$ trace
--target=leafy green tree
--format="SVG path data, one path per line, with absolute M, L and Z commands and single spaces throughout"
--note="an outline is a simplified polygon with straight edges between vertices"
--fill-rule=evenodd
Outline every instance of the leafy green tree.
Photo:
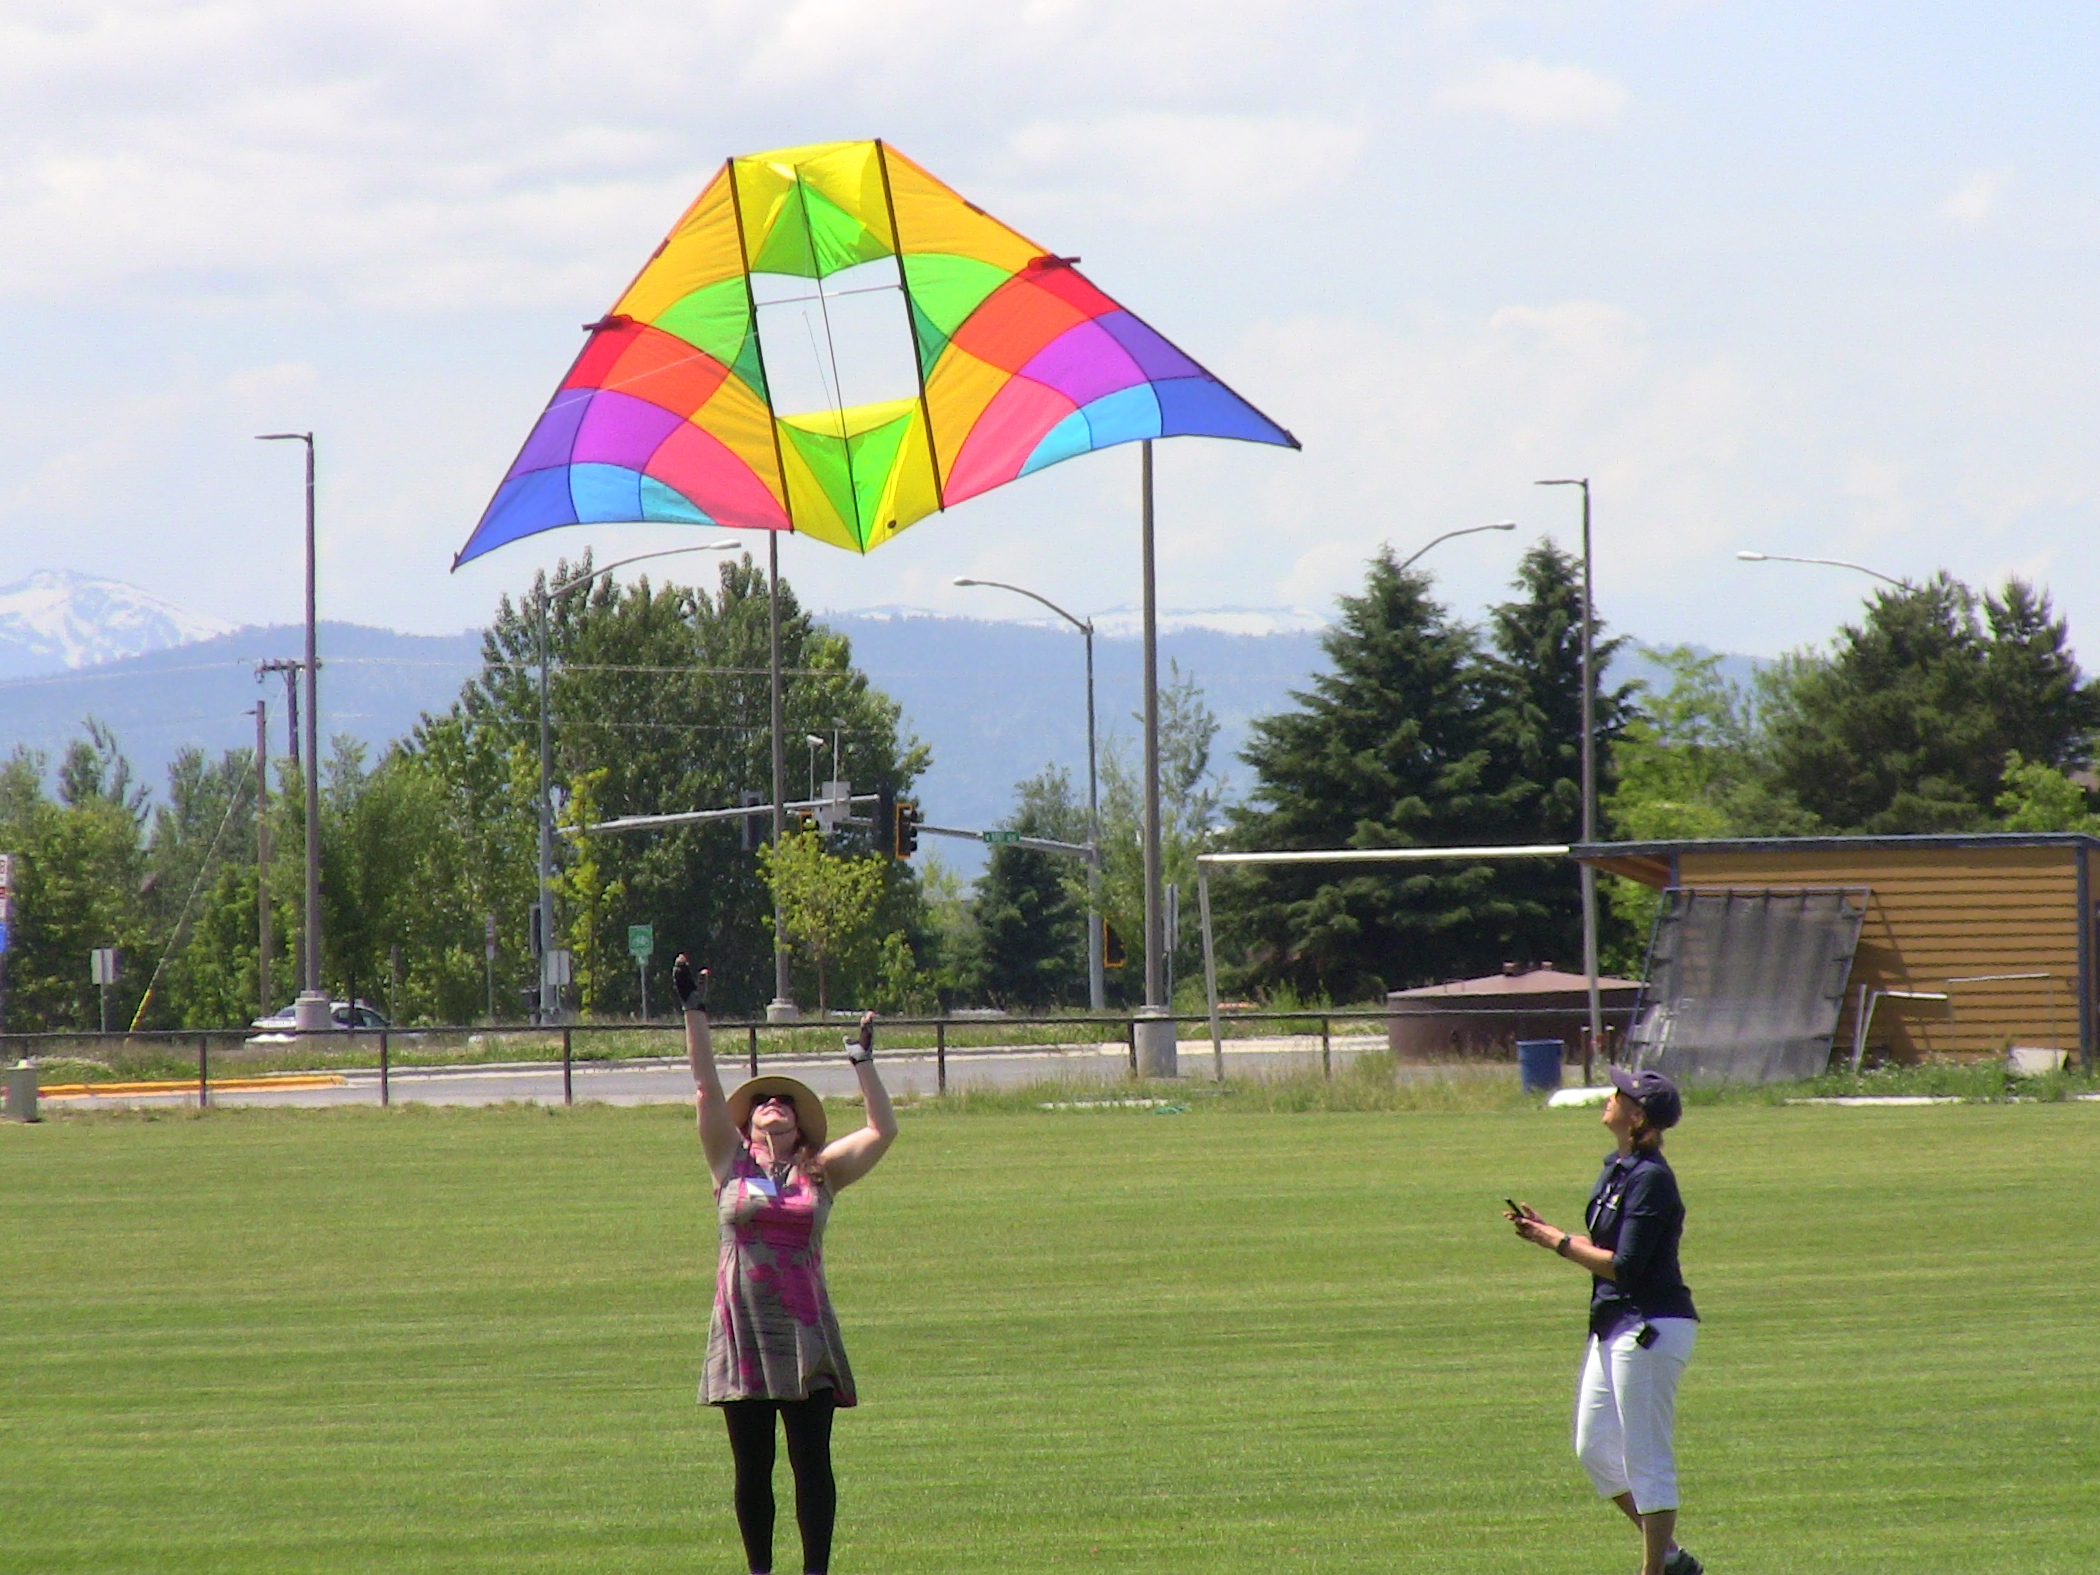
M 577 1001 L 585 1012 L 600 1010 L 606 1002 L 608 974 L 621 974 L 625 970 L 608 959 L 606 942 L 613 910 L 625 893 L 624 883 L 606 873 L 605 839 L 580 835 L 581 829 L 602 818 L 597 794 L 609 771 L 604 766 L 572 777 L 559 822 L 571 836 L 563 867 L 553 886 L 568 915 L 565 938 L 574 960 Z
M 734 805 L 748 792 L 771 798 L 767 587 L 765 573 L 746 558 L 722 565 L 716 590 L 602 580 L 554 599 L 550 607 L 551 709 L 557 782 L 602 770 L 592 793 L 604 818 Z M 483 668 L 445 717 L 428 719 L 407 748 L 436 774 L 459 816 L 477 825 L 469 863 L 485 911 L 499 913 L 504 951 L 520 984 L 530 975 L 525 925 L 534 887 L 539 584 L 518 603 L 505 597 L 485 638 Z M 632 923 L 651 923 L 665 943 L 707 959 L 724 1010 L 754 1010 L 774 993 L 770 897 L 739 826 L 727 822 L 592 839 L 591 856 L 622 893 L 601 918 L 610 934 Z M 783 583 L 781 632 L 787 733 L 839 737 L 839 770 L 859 792 L 907 792 L 928 759 L 922 746 L 900 736 L 898 708 L 853 667 L 849 642 L 814 622 Z M 910 866 L 887 861 L 873 940 L 836 959 L 837 983 L 871 999 L 897 968 L 878 937 L 897 933 L 915 956 L 932 945 Z M 631 1012 L 638 987 L 631 969 L 607 969 L 598 1009 Z M 840 830 L 834 850 L 848 855 L 872 846 L 868 830 Z M 554 569 L 556 583 L 588 570 L 589 557 Z
M 1086 930 L 1083 885 L 1075 898 L 1062 857 L 1013 845 L 1000 845 L 993 850 L 973 904 L 977 944 L 973 994 L 1008 1009 L 1040 1010 L 1086 998 Z M 1086 840 L 1086 813 L 1074 796 L 1068 774 L 1060 767 L 1050 767 L 1017 786 L 1017 808 L 1002 827 L 1030 836 L 1078 843 Z
M 796 832 L 759 850 L 760 868 L 777 902 L 781 927 L 786 939 L 805 953 L 816 973 L 819 1012 L 828 1011 L 831 964 L 850 951 L 876 917 L 886 877 L 881 860 L 874 857 L 845 857 L 830 851 L 817 831 Z
M 45 791 L 46 756 L 19 747 L 0 767 L 0 849 L 14 853 L 14 920 L 7 966 L 6 1028 L 19 1032 L 93 1028 L 99 1022 L 99 994 L 90 981 L 90 951 L 113 945 L 124 955 L 124 981 L 111 992 L 112 1023 L 128 1025 L 144 990 L 141 960 L 149 971 L 156 941 L 143 888 L 148 874 L 141 824 L 145 798 L 108 732 L 90 722 L 90 737 L 71 745 L 59 772 L 59 796 L 55 801 Z
M 2057 768 L 2038 762 L 2028 762 L 2016 750 L 2008 756 L 2004 777 L 2005 786 L 1995 805 L 2003 818 L 2002 829 L 2014 832 L 2080 832 L 2100 835 L 2100 815 L 2095 814 L 2086 790 Z
M 1200 942 L 1194 915 L 1198 855 L 1218 846 L 1227 788 L 1211 762 L 1218 724 L 1196 677 L 1170 662 L 1168 681 L 1160 688 L 1159 723 L 1162 885 L 1178 887 L 1189 908 L 1172 965 L 1176 980 L 1191 978 L 1200 958 Z M 1101 762 L 1102 871 L 1099 888 L 1104 915 L 1124 945 L 1127 966 L 1108 975 L 1110 999 L 1127 1004 L 1142 1000 L 1145 950 L 1142 833 L 1144 799 L 1141 751 L 1119 733 L 1110 737 Z M 1071 863 L 1062 871 L 1066 887 L 1083 915 L 1087 889 L 1084 867 Z M 1081 815 L 1069 840 L 1083 841 L 1085 821 Z M 1142 713 L 1134 713 L 1131 720 L 1142 729 Z

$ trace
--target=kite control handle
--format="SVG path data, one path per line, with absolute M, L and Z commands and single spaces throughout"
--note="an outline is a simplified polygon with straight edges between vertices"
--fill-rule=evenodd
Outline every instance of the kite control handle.
M 686 954 L 681 952 L 676 958 L 672 973 L 673 989 L 684 1011 L 705 1011 L 707 1007 L 707 993 L 710 976 L 709 970 L 702 969 L 695 973 Z

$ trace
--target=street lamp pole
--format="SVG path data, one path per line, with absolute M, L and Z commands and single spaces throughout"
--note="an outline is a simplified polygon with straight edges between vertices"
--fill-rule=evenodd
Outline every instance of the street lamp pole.
M 305 766 L 305 902 L 302 983 L 303 993 L 316 997 L 321 991 L 321 939 L 319 786 L 317 674 L 317 616 L 314 434 L 309 431 L 257 435 L 259 441 L 299 441 L 305 445 Z M 302 1028 L 330 1026 L 324 997 L 318 1021 L 298 1024 Z
M 1153 442 L 1148 439 L 1141 443 L 1141 522 L 1143 645 L 1144 810 L 1143 827 L 1145 998 L 1141 1020 L 1133 1027 L 1140 1073 L 1153 1077 L 1178 1076 L 1178 1044 L 1166 990 L 1165 926 L 1161 810 Z
M 1098 794 L 1094 645 L 1094 627 L 1091 619 L 1080 619 L 1042 595 L 1014 584 L 958 576 L 951 582 L 957 587 L 983 587 L 1003 589 L 1036 601 L 1081 632 L 1085 646 L 1087 718 L 1089 860 L 1088 965 L 1090 1011 L 1105 1012 L 1105 940 L 1100 899 L 1100 834 Z
M 1565 478 L 1539 481 L 1540 486 L 1577 486 L 1582 492 L 1581 756 L 1581 841 L 1591 844 L 1596 838 L 1595 709 L 1597 686 L 1594 659 L 1594 617 L 1590 483 L 1588 478 Z M 1598 978 L 1598 918 L 1595 868 L 1586 861 L 1580 865 L 1584 965 L 1588 1002 L 1589 1034 L 1593 1054 L 1603 1046 L 1600 988 Z
M 1516 524 L 1512 520 L 1450 530 L 1433 538 L 1399 564 L 1396 572 L 1403 572 L 1435 547 L 1445 541 L 1472 534 L 1491 531 L 1506 532 L 1516 530 Z
M 786 826 L 784 723 L 784 695 L 781 666 L 779 542 L 778 531 L 769 533 L 769 662 L 773 845 L 777 851 L 784 839 Z M 791 993 L 790 956 L 785 934 L 781 904 L 776 890 L 774 898 L 774 955 L 775 995 L 765 1011 L 769 1022 L 791 1022 L 799 1015 Z
M 1752 562 L 1775 561 L 1835 567 L 1856 571 L 1906 591 L 1911 588 L 1908 581 L 1889 576 L 1864 565 L 1844 560 L 1768 553 L 1749 550 L 1739 550 L 1736 555 L 1738 560 Z
M 553 821 L 551 803 L 551 732 L 549 686 L 549 610 L 552 599 L 603 575 L 637 562 L 693 552 L 734 550 L 741 544 L 735 539 L 638 554 L 597 567 L 550 587 L 543 578 L 538 601 L 538 712 L 539 734 L 538 852 L 537 890 L 538 942 L 536 953 L 541 971 L 534 1022 L 544 1024 L 548 1019 L 544 954 L 553 948 L 554 910 L 551 884 L 553 873 Z

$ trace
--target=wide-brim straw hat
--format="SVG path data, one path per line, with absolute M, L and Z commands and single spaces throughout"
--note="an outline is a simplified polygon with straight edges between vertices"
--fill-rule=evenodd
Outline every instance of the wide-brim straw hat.
M 821 1100 L 811 1088 L 794 1078 L 778 1075 L 767 1075 L 747 1080 L 728 1095 L 727 1108 L 733 1123 L 739 1130 L 746 1130 L 755 1104 L 760 1097 L 778 1094 L 789 1095 L 795 1109 L 800 1133 L 812 1148 L 821 1149 L 826 1141 L 828 1122 Z

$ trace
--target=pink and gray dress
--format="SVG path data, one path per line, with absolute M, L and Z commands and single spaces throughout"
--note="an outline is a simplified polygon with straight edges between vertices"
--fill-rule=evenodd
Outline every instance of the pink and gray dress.
M 717 1282 L 700 1400 L 708 1404 L 754 1399 L 797 1401 L 829 1388 L 838 1407 L 856 1404 L 852 1375 L 823 1276 L 822 1235 L 834 1198 L 829 1186 L 813 1186 L 798 1167 L 777 1185 L 745 1146 L 739 1145 L 730 1174 L 716 1191 L 720 1238 Z

